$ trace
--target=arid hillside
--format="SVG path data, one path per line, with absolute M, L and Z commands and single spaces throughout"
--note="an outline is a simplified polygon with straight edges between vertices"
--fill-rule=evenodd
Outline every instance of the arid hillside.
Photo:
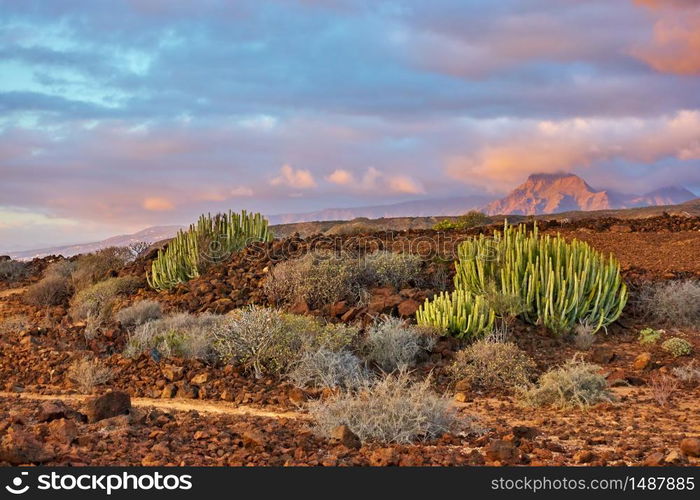
M 639 218 L 630 210 L 625 216 L 537 221 L 539 237 L 562 235 L 567 242 L 584 241 L 605 257 L 612 253 L 630 295 L 621 315 L 593 334 L 593 325 L 581 321 L 566 329 L 529 319 L 521 302 L 507 295 L 486 293 L 487 305 L 498 311 L 495 323 L 457 335 L 443 328 L 416 326 L 416 312 L 426 302 L 456 287 L 454 263 L 460 243 L 503 229 L 500 223 L 456 232 L 414 229 L 372 232 L 367 228 L 288 238 L 250 244 L 240 252 L 214 258 L 200 276 L 159 292 L 148 286 L 145 279 L 159 253 L 154 249 L 132 260 L 115 249 L 73 259 L 45 258 L 20 266 L 4 260 L 0 299 L 0 464 L 122 465 L 699 465 L 700 448 L 700 260 L 700 217 L 685 215 Z M 568 380 L 585 380 L 584 386 L 558 390 Z

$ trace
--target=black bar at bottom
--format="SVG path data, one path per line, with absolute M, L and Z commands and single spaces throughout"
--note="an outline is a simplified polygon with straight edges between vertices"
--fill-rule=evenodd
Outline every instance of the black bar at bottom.
M 266 497 L 273 493 L 305 499 L 318 498 L 331 499 L 339 495 L 357 495 L 361 499 L 386 496 L 393 499 L 403 495 L 413 498 L 424 495 L 428 498 L 447 497 L 521 498 L 525 496 L 548 498 L 617 498 L 637 496 L 678 498 L 689 497 L 700 498 L 700 469 L 692 467 L 642 468 L 572 467 L 550 468 L 483 467 L 453 468 L 214 468 L 192 467 L 174 468 L 116 467 L 55 468 L 37 467 L 33 468 L 0 468 L 0 498 L 129 498 L 133 500 L 141 498 L 230 498 L 254 495 Z

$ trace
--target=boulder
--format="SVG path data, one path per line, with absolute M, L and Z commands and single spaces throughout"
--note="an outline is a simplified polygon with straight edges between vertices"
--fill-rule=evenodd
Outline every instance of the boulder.
M 352 432 L 352 430 L 346 425 L 341 425 L 331 430 L 331 441 L 335 444 L 339 444 L 351 449 L 359 449 L 361 446 L 361 442 L 358 436 Z
M 91 399 L 85 403 L 84 412 L 87 417 L 89 423 L 93 423 L 103 419 L 112 417 L 124 414 L 128 414 L 131 407 L 131 402 L 130 397 L 127 393 L 119 391 L 113 391 Z

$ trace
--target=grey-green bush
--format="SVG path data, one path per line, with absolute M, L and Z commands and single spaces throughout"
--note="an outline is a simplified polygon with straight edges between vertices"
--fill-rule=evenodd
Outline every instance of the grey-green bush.
M 316 349 L 304 349 L 300 357 L 292 363 L 292 368 L 289 374 L 289 378 L 297 387 L 340 388 L 357 388 L 368 381 L 371 375 L 365 367 L 361 359 L 348 350 L 335 351 L 324 347 Z
M 215 329 L 221 325 L 224 320 L 223 316 L 206 313 L 199 315 L 184 313 L 179 313 L 144 323 L 137 327 L 130 333 L 124 353 L 128 357 L 135 357 L 145 352 L 149 352 L 154 349 L 163 357 L 180 357 L 190 359 L 197 359 L 208 362 L 214 361 L 217 357 L 213 347 Z
M 413 384 L 407 372 L 400 372 L 387 376 L 374 383 L 367 383 L 356 391 L 344 390 L 329 399 L 311 402 L 309 406 L 309 413 L 315 422 L 317 431 L 323 436 L 330 436 L 333 429 L 341 425 L 346 425 L 363 441 L 373 441 L 404 444 L 434 438 L 453 429 L 458 421 L 450 399 L 436 394 L 431 388 L 429 378 Z
M 161 304 L 158 302 L 150 300 L 145 300 L 134 303 L 130 306 L 120 310 L 115 315 L 115 320 L 119 322 L 125 328 L 130 329 L 148 322 L 161 318 L 163 314 Z
M 574 358 L 562 366 L 551 370 L 541 376 L 537 385 L 533 385 L 520 391 L 520 396 L 523 403 L 528 406 L 551 406 L 559 408 L 569 408 L 574 407 L 585 408 L 603 402 L 614 401 L 614 397 L 608 388 L 606 379 L 600 374 L 601 368 L 596 365 Z
M 0 282 L 5 282 L 12 283 L 18 281 L 26 276 L 28 272 L 27 267 L 25 263 L 13 260 L 4 260 L 0 262 Z
M 321 324 L 313 318 L 305 316 L 286 314 L 276 309 L 252 306 L 234 312 L 216 329 L 214 348 L 222 361 L 239 364 L 252 371 L 258 379 L 265 373 L 286 373 L 306 349 L 310 350 L 324 347 L 334 350 L 339 350 L 351 343 L 357 332 L 352 328 Z
M 511 389 L 529 384 L 531 378 L 536 367 L 534 360 L 513 343 L 492 342 L 485 340 L 480 340 L 458 352 L 450 369 L 453 379 L 457 381 L 465 380 L 475 387 L 490 389 Z
M 120 295 L 126 295 L 135 292 L 139 287 L 143 285 L 143 280 L 137 277 L 131 276 L 112 278 L 102 281 L 80 291 L 74 296 L 71 302 L 70 315 L 73 320 L 86 320 L 89 316 L 102 322 L 110 320 L 116 298 Z
M 437 340 L 437 333 L 426 328 L 408 324 L 401 319 L 387 316 L 379 319 L 375 324 L 368 329 L 363 345 L 363 352 L 367 360 L 375 364 L 384 371 L 390 372 L 399 369 L 404 369 L 414 365 L 421 354 L 430 352 Z

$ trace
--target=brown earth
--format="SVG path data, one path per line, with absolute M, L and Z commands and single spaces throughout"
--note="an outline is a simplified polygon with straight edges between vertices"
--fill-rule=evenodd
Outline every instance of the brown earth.
M 415 371 L 416 378 L 433 371 L 435 389 L 457 397 L 460 414 L 476 417 L 483 432 L 445 436 L 435 441 L 406 446 L 365 443 L 358 449 L 346 448 L 314 435 L 303 406 L 304 401 L 328 396 L 323 390 L 301 390 L 272 376 L 257 380 L 234 367 L 178 359 L 154 360 L 148 355 L 129 360 L 120 355 L 126 335 L 117 324 L 89 342 L 83 335 L 84 325 L 71 323 L 65 306 L 39 309 L 22 303 L 23 287 L 37 279 L 47 260 L 32 263 L 36 270 L 26 282 L 0 292 L 0 320 L 25 315 L 27 326 L 0 332 L 0 391 L 0 449 L 0 463 L 36 463 L 86 465 L 243 465 L 458 465 L 475 464 L 585 465 L 698 464 L 698 459 L 680 452 L 681 440 L 700 437 L 700 386 L 688 383 L 678 388 L 663 409 L 652 397 L 648 383 L 652 374 L 668 372 L 692 358 L 672 358 L 657 346 L 645 347 L 636 342 L 638 330 L 649 325 L 630 311 L 596 340 L 593 350 L 583 355 L 601 365 L 619 401 L 589 410 L 522 409 L 510 394 L 457 390 L 450 383 L 445 371 L 459 346 L 455 339 L 443 338 Z M 126 302 L 149 298 L 161 301 L 170 310 L 226 312 L 241 305 L 268 302 L 262 286 L 269 269 L 277 262 L 302 255 L 314 247 L 361 254 L 379 248 L 420 253 L 425 261 L 420 283 L 403 290 L 376 288 L 366 306 L 333 307 L 307 312 L 334 321 L 367 322 L 372 315 L 405 312 L 440 289 L 432 277 L 447 266 L 459 241 L 471 235 L 494 230 L 495 226 L 460 232 L 406 231 L 354 235 L 299 237 L 252 246 L 211 268 L 206 275 L 165 293 L 141 289 Z M 700 218 L 660 216 L 648 219 L 630 220 L 607 218 L 537 223 L 541 230 L 584 240 L 603 252 L 612 252 L 621 262 L 626 280 L 631 283 L 700 276 Z M 133 397 L 131 413 L 87 424 L 79 412 L 84 401 L 65 376 L 71 361 L 87 354 L 97 356 L 115 372 L 108 389 L 125 391 Z M 540 373 L 578 353 L 570 341 L 553 338 L 544 330 L 516 322 L 514 334 L 519 345 L 535 358 Z M 45 398 L 62 400 L 74 409 L 56 423 L 38 421 Z M 684 337 L 694 345 L 694 360 L 700 351 L 700 331 L 666 328 L 671 334 Z M 150 265 L 152 253 L 120 272 L 143 275 Z M 635 369 L 635 359 L 646 351 L 651 359 L 643 369 Z

